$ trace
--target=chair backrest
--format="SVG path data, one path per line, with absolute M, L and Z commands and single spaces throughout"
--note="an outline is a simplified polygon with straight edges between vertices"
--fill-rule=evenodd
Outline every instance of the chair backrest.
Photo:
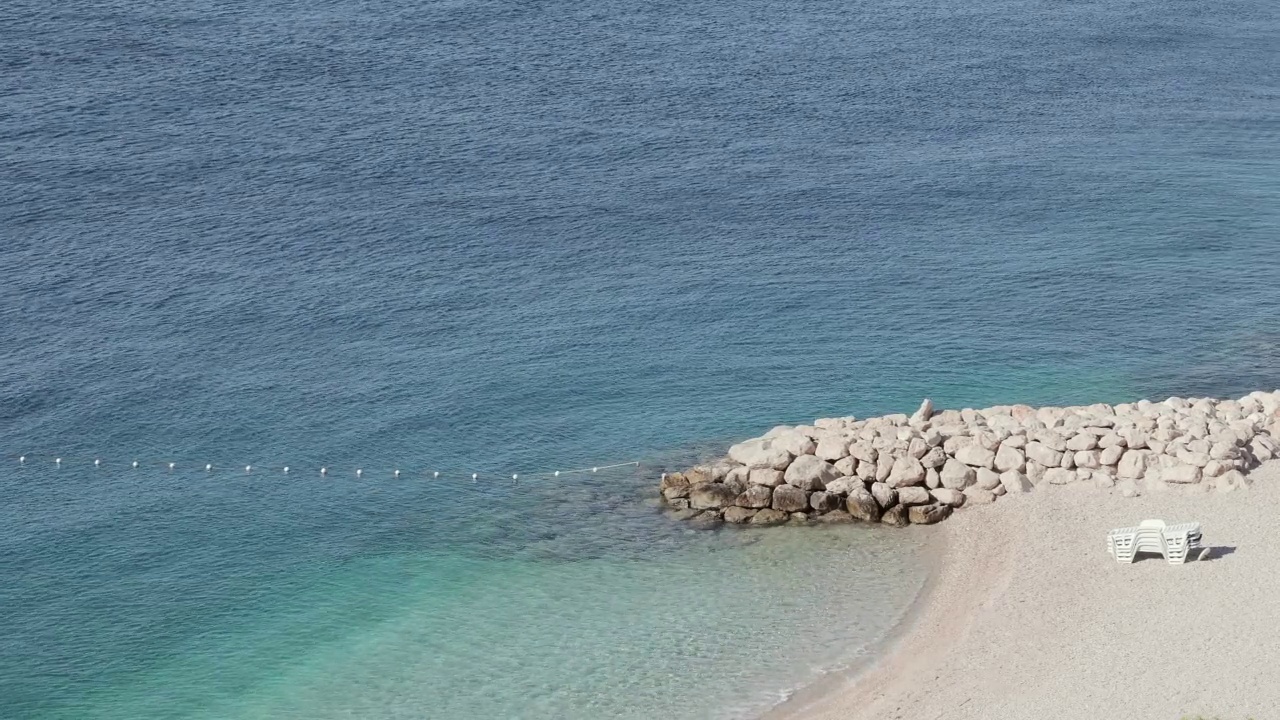
M 1139 528 L 1162 528 L 1166 527 L 1166 523 L 1162 520 L 1156 519 L 1149 519 L 1141 521 Z

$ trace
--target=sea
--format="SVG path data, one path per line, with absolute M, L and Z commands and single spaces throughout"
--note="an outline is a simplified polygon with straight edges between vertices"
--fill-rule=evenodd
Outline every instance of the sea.
M 667 516 L 657 502 L 658 474 L 721 454 L 732 441 L 817 417 L 911 412 L 925 396 L 942 407 L 1110 402 L 1181 395 L 1233 395 L 1280 387 L 1280 11 L 1274 0 L 1167 1 L 1103 0 L 695 0 L 256 0 L 7 0 L 0 9 L 0 717 L 8 720 L 638 718 L 742 718 L 759 714 L 799 687 L 873 659 L 927 585 L 933 552 L 929 530 L 856 525 L 698 531 Z

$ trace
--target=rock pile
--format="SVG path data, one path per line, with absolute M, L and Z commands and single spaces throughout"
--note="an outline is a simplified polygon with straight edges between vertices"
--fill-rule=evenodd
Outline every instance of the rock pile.
M 809 425 L 775 427 L 763 436 L 732 445 L 725 460 L 662 476 L 660 492 L 679 517 L 705 524 L 729 523 L 763 525 L 804 520 L 835 522 L 858 520 L 901 526 L 938 523 L 963 506 L 992 503 L 1007 493 L 1026 493 L 1041 485 L 1081 484 L 1126 496 L 1182 488 L 1184 492 L 1231 491 L 1250 485 L 1245 472 L 1280 454 L 1280 393 L 1254 392 L 1238 400 L 1168 398 L 1164 402 L 1036 408 L 1020 405 L 935 412 L 927 398 L 912 416 L 902 414 L 859 420 L 852 417 L 820 419 Z

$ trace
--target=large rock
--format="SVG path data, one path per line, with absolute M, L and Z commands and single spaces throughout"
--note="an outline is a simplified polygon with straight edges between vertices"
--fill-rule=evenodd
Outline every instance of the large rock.
M 824 436 L 819 439 L 814 454 L 817 458 L 831 462 L 834 462 L 849 456 L 848 448 L 850 443 L 842 437 L 838 436 Z
M 663 495 L 669 499 L 688 497 L 691 484 L 685 475 L 677 472 L 678 473 L 671 473 L 663 474 L 659 488 Z
M 789 484 L 777 487 L 773 492 L 772 503 L 773 509 L 787 513 L 808 510 L 808 498 L 806 492 Z
M 811 491 L 824 489 L 827 482 L 836 480 L 839 476 L 833 465 L 813 455 L 804 455 L 796 458 L 787 469 L 784 475 L 786 483 L 801 489 Z
M 1101 467 L 1100 454 L 1098 450 L 1083 450 L 1074 452 L 1074 463 L 1077 468 L 1094 469 Z
M 751 484 L 760 485 L 771 488 L 785 483 L 783 471 L 766 468 L 757 468 L 749 470 L 748 481 Z
M 957 460 L 949 458 L 940 473 L 941 484 L 944 488 L 962 490 L 975 482 L 975 471 L 964 463 Z
M 753 439 L 731 446 L 728 452 L 728 457 L 738 463 L 753 468 L 770 468 L 780 470 L 786 469 L 792 458 L 792 454 L 785 449 L 776 445 L 769 439 Z
M 733 506 L 738 494 L 731 488 L 719 483 L 705 483 L 692 487 L 689 497 L 690 508 L 700 510 L 717 510 Z
M 980 468 L 975 472 L 976 478 L 974 485 L 982 489 L 989 490 L 993 490 L 1001 484 L 1000 475 L 994 471 L 984 468 Z
M 820 513 L 825 513 L 840 509 L 842 502 L 841 496 L 836 494 L 823 491 L 815 491 L 810 495 L 809 502 L 811 508 Z
M 964 490 L 963 493 L 966 498 L 966 504 L 972 505 L 991 504 L 995 502 L 997 496 L 991 491 L 974 486 Z
M 925 525 L 935 524 L 949 517 L 953 509 L 951 506 L 939 504 L 929 504 L 931 505 L 913 506 L 909 507 L 908 512 L 908 516 L 912 524 Z
M 1034 442 L 1046 448 L 1060 453 L 1066 451 L 1067 447 L 1066 442 L 1066 438 L 1056 431 L 1048 430 L 1038 432 L 1034 436 Z M 1046 463 L 1038 459 L 1033 457 L 1028 452 L 1028 456 L 1047 466 L 1056 466 L 1057 463 Z M 1032 443 L 1028 443 L 1028 448 L 1031 444 Z
M 870 493 L 881 509 L 887 509 L 897 504 L 897 491 L 882 483 L 873 483 L 870 488 Z
M 845 502 L 847 512 L 854 518 L 869 522 L 878 522 L 881 518 L 881 507 L 871 493 L 864 489 L 858 489 L 850 493 Z
M 1188 450 L 1179 450 L 1176 456 L 1182 463 L 1198 468 L 1202 468 L 1207 465 L 1212 458 L 1208 453 Z
M 934 500 L 942 504 L 958 508 L 964 504 L 966 497 L 962 491 L 940 488 L 930 492 Z
M 1068 450 L 1075 451 L 1081 451 L 1092 450 L 1098 447 L 1098 440 L 1097 436 L 1085 432 L 1081 432 L 1067 440 L 1066 446 Z
M 841 477 L 853 476 L 856 474 L 857 460 L 852 457 L 844 457 L 833 463 L 833 466 Z
M 1133 479 L 1141 478 L 1146 473 L 1147 463 L 1148 451 L 1136 449 L 1127 449 L 1121 457 L 1118 463 L 1117 473 L 1120 478 Z
M 1075 471 L 1062 468 L 1050 468 L 1045 471 L 1044 478 L 1045 482 L 1054 485 L 1061 485 L 1068 484 L 1075 481 L 1077 477 Z
M 689 522 L 696 527 L 707 529 L 713 528 L 722 524 L 723 520 L 720 511 L 708 509 L 700 512 L 696 515 L 690 518 Z
M 829 493 L 840 495 L 847 495 L 856 488 L 863 488 L 864 484 L 862 480 L 856 477 L 843 476 L 827 484 L 825 490 Z
M 1123 445 L 1111 445 L 1103 449 L 1099 454 L 1099 463 L 1104 466 L 1116 466 L 1126 450 Z
M 922 487 L 914 486 L 897 488 L 897 495 L 898 503 L 902 505 L 923 505 L 932 502 L 930 491 Z
M 931 399 L 925 398 L 915 413 L 910 417 L 909 422 L 913 425 L 920 424 L 928 420 L 932 417 L 934 407 Z
M 1175 483 L 1182 484 L 1199 483 L 1202 478 L 1202 473 L 1201 468 L 1193 465 L 1181 464 L 1173 466 L 1161 468 L 1159 476 L 1161 480 L 1167 483 Z
M 1006 443 L 1002 443 L 997 450 L 994 461 L 995 469 L 1001 472 L 1011 471 L 1011 470 L 1020 472 L 1024 469 L 1026 459 L 1024 454 L 1021 450 Z
M 907 455 L 894 460 L 887 482 L 890 487 L 897 488 L 909 486 L 922 485 L 925 479 L 925 469 L 918 459 Z
M 757 512 L 757 510 L 736 506 L 728 508 L 724 511 L 723 518 L 726 522 L 737 524 L 744 524 L 754 516 Z
M 920 459 L 921 464 L 926 468 L 939 468 L 943 466 L 948 458 L 944 450 L 940 447 L 935 446 L 930 448 Z
M 768 507 L 771 505 L 772 497 L 772 491 L 770 487 L 759 485 L 751 485 L 746 490 L 739 494 L 735 500 L 735 504 L 740 507 L 756 509 Z
M 992 451 L 977 444 L 971 444 L 958 448 L 955 454 L 955 459 L 971 467 L 984 467 L 989 469 L 993 467 L 996 454 Z
M 797 456 L 808 454 L 813 454 L 818 446 L 813 439 L 806 434 L 790 429 L 771 438 L 774 446 L 784 449 L 792 455 Z
M 769 526 L 782 524 L 788 520 L 790 516 L 785 512 L 766 508 L 758 511 L 750 520 L 750 524 L 760 526 Z
M 881 523 L 895 527 L 904 527 L 910 524 L 909 513 L 910 507 L 903 505 L 896 505 L 883 513 L 881 519 Z
M 1060 466 L 1062 461 L 1063 453 L 1059 451 L 1052 449 L 1038 441 L 1027 443 L 1025 450 L 1025 455 L 1028 460 L 1036 462 L 1047 468 L 1051 468 Z
M 877 462 L 879 453 L 877 449 L 870 444 L 865 442 L 856 442 L 849 445 L 849 454 L 861 463 L 869 463 L 873 465 Z
M 1031 491 L 1032 487 L 1030 482 L 1022 472 L 1012 470 L 1002 473 L 999 477 L 1001 486 L 1009 493 L 1022 493 Z

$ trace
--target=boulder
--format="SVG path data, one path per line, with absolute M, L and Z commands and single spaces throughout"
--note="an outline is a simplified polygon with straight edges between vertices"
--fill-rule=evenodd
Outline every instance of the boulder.
M 1025 449 L 1025 455 L 1028 460 L 1036 462 L 1047 468 L 1059 467 L 1063 456 L 1062 452 L 1053 449 L 1038 441 L 1028 443 Z
M 923 505 L 932 502 L 930 491 L 922 487 L 914 486 L 897 488 L 897 497 L 899 505 Z
M 843 476 L 827 484 L 825 490 L 829 493 L 843 496 L 848 494 L 856 488 L 860 488 L 864 487 L 863 481 L 857 477 Z
M 976 478 L 975 471 L 964 463 L 953 458 L 949 458 L 939 474 L 942 487 L 961 490 L 973 484 Z
M 846 510 L 853 518 L 869 522 L 878 522 L 881 518 L 881 507 L 871 493 L 864 489 L 858 489 L 851 493 L 846 500 Z
M 833 463 L 833 466 L 839 475 L 843 477 L 856 475 L 857 460 L 852 457 L 845 457 Z
M 874 481 L 877 473 L 877 463 L 873 462 L 868 462 L 858 461 L 856 470 L 856 474 L 859 479 L 866 481 Z
M 1061 485 L 1068 484 L 1075 481 L 1076 475 L 1074 471 L 1062 468 L 1049 468 L 1045 471 L 1044 480 L 1048 483 L 1054 485 Z
M 991 504 L 995 502 L 997 496 L 991 491 L 974 486 L 965 489 L 963 492 L 966 498 L 966 504 L 972 505 Z
M 727 522 L 735 524 L 744 524 L 756 514 L 758 510 L 736 506 L 725 509 L 723 519 Z
M 1208 453 L 1193 451 L 1189 449 L 1183 449 L 1176 452 L 1176 457 L 1181 463 L 1198 468 L 1202 468 L 1207 465 L 1212 458 Z
M 1032 485 L 1025 475 L 1019 471 L 1011 470 L 1003 473 L 999 476 L 1000 486 L 1010 493 L 1024 493 L 1032 490 Z
M 759 509 L 771 506 L 773 492 L 771 488 L 763 485 L 751 485 L 746 490 L 739 494 L 735 500 L 735 505 L 746 508 Z
M 1028 460 L 1025 472 L 1027 479 L 1031 482 L 1033 486 L 1039 485 L 1043 480 L 1046 467 L 1037 462 Z
M 894 460 L 890 473 L 886 481 L 890 487 L 896 488 L 923 484 L 925 479 L 925 469 L 918 459 L 907 455 Z
M 827 482 L 836 480 L 839 476 L 833 465 L 813 455 L 804 455 L 796 458 L 787 469 L 784 475 L 784 480 L 788 484 L 807 491 L 820 490 L 824 489 Z
M 925 487 L 932 489 L 941 487 L 941 478 L 937 469 L 933 468 L 926 469 L 925 482 Z
M 962 491 L 940 488 L 930 493 L 936 502 L 956 508 L 960 507 L 964 504 L 966 497 Z
M 971 444 L 958 449 L 955 454 L 955 459 L 962 463 L 971 467 L 982 467 L 990 469 L 994 466 L 995 454 L 994 452 L 977 444 Z
M 934 407 L 931 399 L 925 398 L 915 413 L 909 418 L 909 422 L 914 425 L 921 424 L 932 417 Z
M 1160 480 L 1169 483 L 1177 483 L 1182 484 L 1199 483 L 1202 478 L 1202 472 L 1201 468 L 1193 465 L 1182 464 L 1178 464 L 1174 466 L 1161 468 L 1160 473 Z
M 994 460 L 994 465 L 995 469 L 1001 472 L 1011 471 L 1012 470 L 1021 472 L 1025 467 L 1026 458 L 1022 450 L 1012 446 L 1005 442 L 1000 445 L 996 452 Z
M 1077 468 L 1092 469 L 1101 467 L 1100 454 L 1098 450 L 1083 450 L 1081 451 L 1076 451 L 1073 456 L 1074 463 Z
M 1239 489 L 1247 489 L 1249 482 L 1244 474 L 1236 470 L 1231 470 L 1216 478 L 1214 482 L 1215 487 L 1220 491 L 1229 492 Z
M 976 470 L 976 479 L 974 485 L 982 489 L 993 490 L 1001 484 L 1000 475 L 994 471 L 983 468 Z
M 756 468 L 749 471 L 748 479 L 749 484 L 759 485 L 772 488 L 785 483 L 783 471 L 765 468 Z
M 693 525 L 705 529 L 713 528 L 722 524 L 723 520 L 719 511 L 715 510 L 705 510 L 700 512 L 688 520 Z
M 882 452 L 879 457 L 876 464 L 875 481 L 880 482 L 886 481 L 891 473 L 894 460 L 893 454 L 886 452 Z
M 1121 445 L 1114 445 L 1103 448 L 1099 453 L 1098 462 L 1103 466 L 1116 466 L 1125 452 L 1125 447 Z M 1077 465 L 1079 463 L 1077 458 Z
M 766 508 L 758 511 L 750 520 L 750 524 L 758 526 L 769 526 L 781 524 L 788 520 L 788 514 L 782 511 Z
M 881 518 L 881 523 L 895 527 L 904 527 L 910 524 L 909 513 L 909 508 L 904 505 L 897 505 L 884 512 Z
M 690 507 L 697 510 L 717 510 L 733 506 L 738 494 L 731 488 L 719 483 L 705 483 L 692 487 L 689 497 Z
M 943 466 L 947 460 L 947 456 L 944 450 L 940 447 L 935 446 L 930 448 L 920 459 L 921 464 L 926 468 L 939 468 Z
M 789 484 L 777 487 L 773 492 L 772 503 L 772 508 L 787 513 L 808 510 L 808 495 L 802 490 Z
M 834 462 L 849 456 L 848 448 L 849 444 L 847 440 L 840 436 L 822 436 L 818 442 L 814 454 L 817 458 L 831 462 Z
M 851 444 L 848 448 L 850 456 L 855 458 L 861 463 L 868 463 L 875 464 L 878 458 L 878 450 L 868 443 L 862 442 L 856 442 Z
M 1137 479 L 1144 475 L 1147 467 L 1147 460 L 1148 452 L 1144 450 L 1127 449 L 1123 454 L 1118 462 L 1117 473 L 1120 478 Z
M 734 482 L 749 483 L 749 477 L 751 469 L 745 466 L 736 466 L 727 473 L 725 478 L 725 482 Z
M 1045 430 L 1034 434 L 1035 443 L 1053 451 L 1061 453 L 1066 451 L 1067 447 L 1066 442 L 1066 438 L 1059 433 L 1054 431 Z M 1047 466 L 1056 466 L 1058 462 L 1050 463 L 1040 461 Z M 1028 443 L 1028 447 L 1033 443 Z M 1030 452 L 1027 457 L 1031 457 Z
M 666 498 L 671 499 L 688 496 L 691 484 L 685 475 L 679 472 L 663 474 L 661 479 L 659 489 Z
M 774 446 L 785 450 L 794 456 L 813 454 L 817 448 L 817 444 L 810 436 L 792 429 L 786 431 L 771 438 Z
M 768 468 L 780 470 L 786 469 L 792 458 L 792 454 L 785 449 L 774 444 L 772 440 L 766 439 L 753 439 L 729 447 L 728 458 L 740 464 L 752 468 Z
M 825 513 L 840 509 L 843 502 L 842 496 L 836 494 L 823 491 L 814 491 L 809 498 L 809 504 L 812 509 L 820 513 Z
M 849 513 L 842 510 L 836 510 L 818 515 L 812 518 L 814 521 L 825 524 L 836 524 L 853 522 L 854 518 Z
M 870 488 L 870 493 L 881 509 L 886 509 L 894 506 L 897 502 L 897 491 L 882 483 L 873 483 Z
M 911 523 L 921 525 L 928 525 L 937 523 L 945 519 L 950 516 L 953 510 L 951 506 L 939 504 L 929 504 L 931 505 L 911 506 L 908 510 L 908 516 Z
M 907 451 L 908 456 L 918 459 L 922 459 L 931 449 L 929 445 L 921 438 L 916 437 L 909 440 Z

